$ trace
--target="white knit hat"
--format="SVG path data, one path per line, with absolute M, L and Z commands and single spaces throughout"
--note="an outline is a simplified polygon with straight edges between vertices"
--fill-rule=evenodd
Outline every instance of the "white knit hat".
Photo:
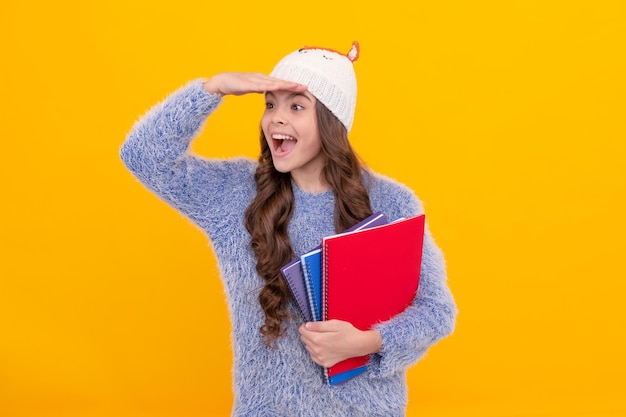
M 343 54 L 327 48 L 305 47 L 291 53 L 282 59 L 275 67 L 269 76 L 306 85 L 310 93 L 316 97 L 323 104 L 339 119 L 349 132 L 352 126 L 356 102 L 357 85 L 353 64 L 359 57 L 359 46 L 356 40 L 347 54 Z

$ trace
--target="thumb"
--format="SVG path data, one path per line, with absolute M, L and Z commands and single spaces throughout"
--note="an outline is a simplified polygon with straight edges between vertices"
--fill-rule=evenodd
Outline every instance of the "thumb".
M 307 322 L 305 325 L 305 329 L 309 331 L 318 332 L 329 332 L 336 331 L 337 325 L 337 320 L 331 320 L 329 321 L 325 321 Z
M 322 321 L 318 321 L 316 322 L 308 322 L 305 324 L 305 328 L 307 331 L 318 332 L 322 332 L 327 331 L 326 327 L 328 327 L 324 324 L 327 323 Z

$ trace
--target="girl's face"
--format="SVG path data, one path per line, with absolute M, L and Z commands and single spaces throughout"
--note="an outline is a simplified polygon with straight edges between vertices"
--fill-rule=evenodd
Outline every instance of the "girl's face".
M 279 172 L 285 173 L 290 172 L 293 179 L 299 187 L 306 191 L 313 192 L 319 192 L 325 189 L 321 174 L 325 161 L 325 157 L 321 149 L 321 141 L 317 124 L 316 105 L 316 98 L 308 92 L 276 91 L 265 93 L 266 107 L 261 123 L 263 132 L 271 152 L 274 166 Z

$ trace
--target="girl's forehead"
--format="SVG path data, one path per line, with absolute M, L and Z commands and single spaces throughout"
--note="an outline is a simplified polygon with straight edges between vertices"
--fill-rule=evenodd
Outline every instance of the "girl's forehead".
M 279 90 L 275 91 L 269 91 L 265 93 L 266 98 L 268 97 L 283 100 L 287 100 L 296 98 L 303 97 L 314 103 L 317 101 L 316 97 L 308 91 L 300 92 L 296 92 L 288 90 Z

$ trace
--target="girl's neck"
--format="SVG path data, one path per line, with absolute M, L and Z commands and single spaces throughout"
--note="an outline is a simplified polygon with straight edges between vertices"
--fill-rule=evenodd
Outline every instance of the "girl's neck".
M 292 180 L 298 188 L 307 193 L 314 194 L 320 194 L 330 190 L 330 186 L 323 178 L 321 174 L 314 176 L 293 175 L 295 174 L 292 171 L 291 176 Z

